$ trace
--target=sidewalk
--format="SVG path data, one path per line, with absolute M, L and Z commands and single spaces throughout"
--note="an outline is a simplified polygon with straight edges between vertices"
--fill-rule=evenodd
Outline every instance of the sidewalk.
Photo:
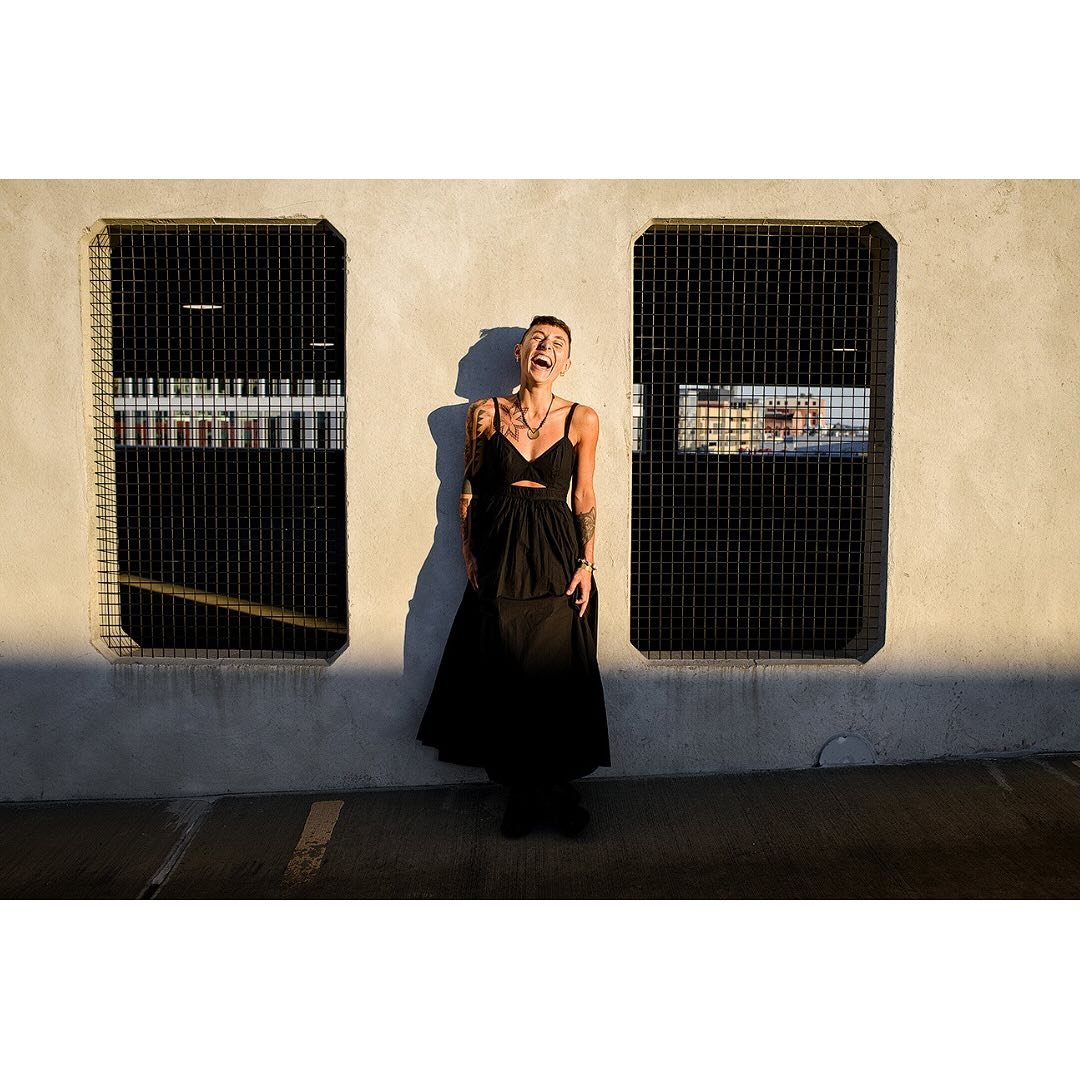
M 1080 898 L 1080 760 L 1066 754 L 1029 758 L 671 778 L 587 780 L 579 784 L 593 821 L 582 836 L 569 840 L 546 826 L 517 841 L 499 835 L 503 793 L 491 785 L 175 800 L 0 804 L 0 899 L 409 898 L 605 899 L 636 898 Z

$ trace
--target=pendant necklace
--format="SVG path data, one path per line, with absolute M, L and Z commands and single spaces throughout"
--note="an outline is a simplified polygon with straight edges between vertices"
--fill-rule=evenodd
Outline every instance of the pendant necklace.
M 527 430 L 527 434 L 529 439 L 534 441 L 539 438 L 540 430 L 548 417 L 554 398 L 554 394 L 549 401 L 548 407 L 544 417 L 538 426 L 534 429 L 529 426 L 519 394 L 516 395 L 520 413 Z

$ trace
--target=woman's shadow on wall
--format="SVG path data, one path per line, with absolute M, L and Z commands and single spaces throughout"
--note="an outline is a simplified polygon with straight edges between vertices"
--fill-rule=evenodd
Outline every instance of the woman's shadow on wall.
M 435 445 L 435 467 L 438 483 L 436 502 L 437 521 L 432 546 L 420 570 L 406 620 L 403 659 L 403 685 L 405 704 L 418 722 L 425 707 L 453 618 L 466 586 L 458 511 L 464 463 L 464 426 L 469 403 L 477 399 L 511 394 L 518 383 L 520 374 L 512 349 L 521 339 L 525 328 L 500 327 L 481 331 L 481 336 L 460 360 L 454 392 L 465 401 L 435 409 L 428 417 L 428 427 Z

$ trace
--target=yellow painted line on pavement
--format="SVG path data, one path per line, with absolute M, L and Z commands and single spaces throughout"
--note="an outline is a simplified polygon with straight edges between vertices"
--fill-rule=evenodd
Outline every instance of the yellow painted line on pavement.
M 343 800 L 315 801 L 311 807 L 303 831 L 286 868 L 282 883 L 287 887 L 295 887 L 313 878 L 317 873 L 325 856 L 326 850 L 343 805 Z
M 992 763 L 984 761 L 983 764 L 994 780 L 1002 789 L 1009 792 L 1013 792 L 1012 786 L 1008 783 L 1000 769 Z
M 1080 783 L 1065 772 L 1052 764 L 1036 757 L 1034 760 L 1037 765 L 1047 772 L 1058 777 L 1071 786 L 1076 787 L 1080 787 Z
M 268 619 L 302 627 L 345 633 L 348 629 L 343 624 L 324 618 L 304 615 L 298 612 L 272 605 L 258 604 L 221 594 L 213 593 L 167 582 L 160 582 L 120 572 L 116 577 L 119 584 L 169 596 L 196 603 L 222 608 L 242 614 Z

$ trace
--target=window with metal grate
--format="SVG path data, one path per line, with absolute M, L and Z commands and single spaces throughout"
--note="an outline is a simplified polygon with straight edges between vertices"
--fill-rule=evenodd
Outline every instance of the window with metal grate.
M 633 445 L 631 556 L 631 635 L 634 646 L 652 659 L 803 659 L 864 658 L 879 646 L 884 634 L 883 575 L 887 478 L 888 374 L 893 324 L 895 243 L 877 223 L 659 222 L 647 229 L 634 244 Z
M 92 350 L 96 435 L 99 583 L 103 642 L 118 655 L 154 657 L 329 658 L 346 643 L 344 317 L 345 241 L 326 221 L 303 223 L 128 223 L 107 225 L 91 240 L 89 254 Z

